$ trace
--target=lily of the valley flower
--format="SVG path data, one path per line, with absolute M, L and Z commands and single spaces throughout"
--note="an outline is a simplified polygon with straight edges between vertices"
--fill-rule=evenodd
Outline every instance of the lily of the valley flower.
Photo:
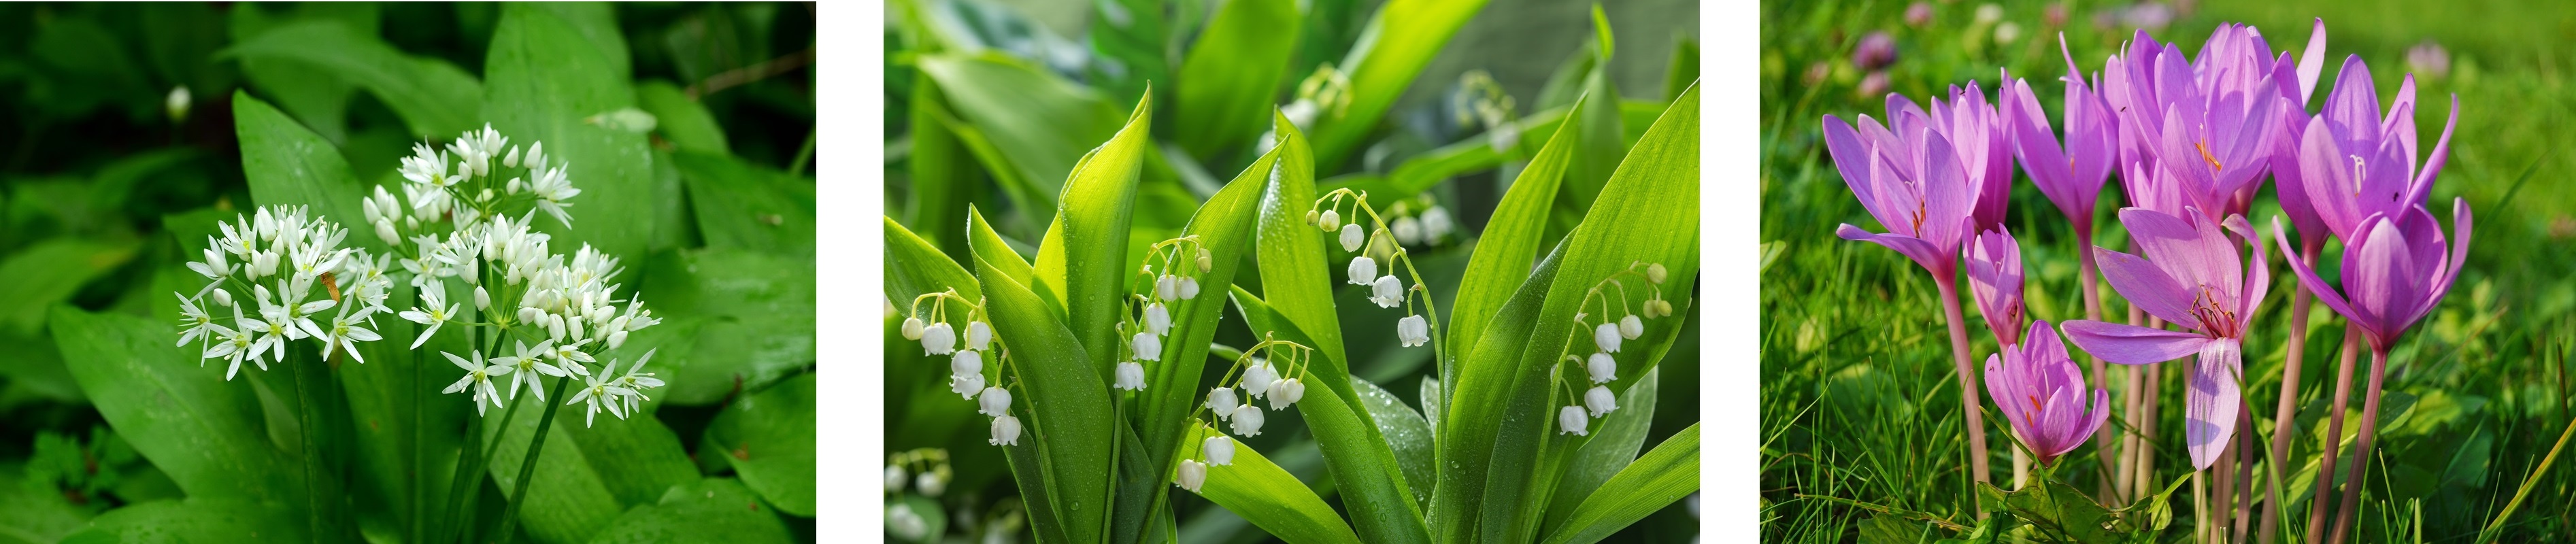
M 1231 466 L 1237 443 L 1230 437 L 1219 435 L 1217 436 L 1210 436 L 1203 440 L 1202 450 L 1210 466 Z
M 1273 410 L 1283 409 L 1298 402 L 1306 388 L 1300 379 L 1293 377 L 1277 380 L 1269 389 L 1268 399 L 1271 404 Z
M 1021 434 L 1021 424 L 1016 417 L 1009 415 L 1003 415 L 994 418 L 991 424 L 990 435 L 987 444 L 1013 446 L 1017 445 Z
M 947 355 L 954 352 L 956 340 L 954 330 L 949 324 L 943 322 L 931 324 L 925 327 L 919 339 L 925 350 L 925 355 Z
M 1218 387 L 1211 390 L 1205 401 L 1205 406 L 1221 420 L 1230 418 L 1241 404 L 1234 389 L 1227 387 Z
M 1207 475 L 1207 466 L 1195 460 L 1183 460 L 1178 467 L 1175 480 L 1175 485 L 1195 493 L 1199 491 L 1203 485 Z
M 1159 336 L 1167 334 L 1172 324 L 1170 314 L 1166 306 L 1159 302 L 1151 303 L 1144 309 L 1142 323 L 1148 333 Z
M 1617 322 L 1619 335 L 1624 339 L 1633 340 L 1639 338 L 1643 333 L 1643 327 L 1642 320 L 1635 314 L 1624 316 Z
M 1377 269 L 1376 262 L 1369 256 L 1357 256 L 1352 259 L 1347 268 L 1348 278 L 1347 283 L 1354 285 L 1370 285 L 1377 276 Z
M 967 349 L 976 350 L 987 350 L 992 339 L 992 330 L 989 324 L 982 321 L 970 321 L 967 326 L 965 337 Z
M 1570 405 L 1561 408 L 1558 415 L 1558 422 L 1560 426 L 1559 434 L 1572 434 L 1578 436 L 1588 436 L 1588 427 L 1590 420 L 1585 409 L 1581 406 Z
M 1606 322 L 1594 327 L 1593 338 L 1600 352 L 1614 354 L 1620 351 L 1623 336 L 1616 324 Z
M 1258 407 L 1247 403 L 1236 408 L 1230 421 L 1233 434 L 1249 437 L 1254 436 L 1259 436 L 1266 417 Z
M 1409 315 L 1399 320 L 1397 329 L 1401 347 L 1413 347 L 1427 344 L 1429 340 L 1427 321 L 1422 315 Z
M 1605 386 L 1596 385 L 1587 390 L 1583 397 L 1585 406 L 1589 413 L 1590 417 L 1598 418 L 1614 411 L 1618 408 L 1615 395 Z
M 1362 228 L 1358 224 L 1354 223 L 1339 228 L 1338 239 L 1341 247 L 1347 252 L 1356 252 L 1364 245 L 1366 238 Z
M 1140 391 L 1146 388 L 1144 369 L 1141 364 L 1133 361 L 1125 361 L 1117 364 L 1115 368 L 1115 380 L 1113 384 L 1114 389 L 1134 391 Z
M 1612 355 L 1605 353 L 1595 353 L 1589 357 L 1586 366 L 1588 376 L 1591 382 L 1596 384 L 1607 383 L 1616 379 L 1617 364 L 1615 359 Z
M 983 370 L 982 352 L 970 349 L 958 351 L 952 358 L 951 365 L 952 376 L 980 375 Z
M 1391 274 L 1380 277 L 1371 284 L 1372 293 L 1368 300 L 1383 308 L 1396 308 L 1404 302 L 1404 291 L 1401 281 Z
M 1006 389 L 998 387 L 989 387 L 982 390 L 978 398 L 979 413 L 988 416 L 998 417 L 1006 415 L 1013 401 L 1012 394 Z
M 1247 367 L 1241 378 L 1241 382 L 1249 395 L 1254 398 L 1262 398 L 1270 391 L 1273 383 L 1278 377 L 1276 370 L 1267 360 L 1256 358 Z
M 1149 361 L 1161 361 L 1162 349 L 1160 338 L 1148 332 L 1139 332 L 1131 337 L 1130 347 L 1138 360 Z

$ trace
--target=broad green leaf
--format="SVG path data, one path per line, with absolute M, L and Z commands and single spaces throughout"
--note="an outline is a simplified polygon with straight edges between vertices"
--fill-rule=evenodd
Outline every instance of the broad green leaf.
M 1557 192 L 1558 214 L 1581 217 L 1596 201 L 1610 176 L 1621 166 L 1629 144 L 1624 138 L 1623 117 L 1614 110 L 1619 95 L 1608 74 L 1609 54 L 1606 48 L 1601 50 L 1599 60 L 1583 75 L 1582 95 L 1600 100 L 1580 100 L 1575 107 L 1578 111 L 1571 115 L 1574 141 L 1566 171 L 1563 189 Z M 1608 26 L 1596 26 L 1601 40 L 1608 40 Z
M 601 474 L 597 472 L 565 426 L 582 424 L 582 405 L 561 407 L 537 460 L 524 496 L 519 498 L 519 527 L 538 542 L 569 543 L 586 541 L 625 511 Z M 523 402 L 522 413 L 503 428 L 507 404 L 482 415 L 485 444 L 493 444 L 493 455 L 486 470 L 493 482 L 505 495 L 517 486 L 519 473 L 542 417 L 545 402 L 563 402 L 558 394 L 548 394 L 549 401 L 539 401 L 523 391 L 521 398 L 508 402 Z M 552 393 L 573 394 L 573 388 L 555 389 L 557 377 L 543 381 Z M 613 415 L 598 424 L 620 424 Z
M 1301 343 L 1321 352 L 1316 374 L 1335 378 L 1321 380 L 1329 390 L 1351 404 L 1358 398 L 1346 380 L 1349 369 L 1333 299 L 1334 272 L 1326 260 L 1324 233 L 1316 226 L 1305 222 L 1306 213 L 1315 209 L 1317 194 L 1313 181 L 1315 166 L 1306 137 L 1274 109 L 1272 116 L 1278 157 L 1261 198 L 1256 257 L 1263 296 L 1289 324 L 1311 340 Z
M 575 247 L 586 242 L 609 254 L 629 259 L 641 259 L 652 232 L 654 186 L 650 164 L 652 158 L 645 134 L 602 124 L 601 115 L 633 107 L 635 95 L 625 74 L 622 39 L 615 39 L 613 21 L 607 31 L 619 56 L 609 57 L 592 17 L 605 17 L 606 6 L 596 6 L 597 15 L 569 21 L 555 12 L 591 13 L 591 8 L 509 4 L 504 6 L 485 63 L 485 83 L 482 110 L 490 125 L 521 147 L 542 141 L 552 161 L 565 165 L 572 183 L 584 192 L 572 200 L 570 228 L 546 219 L 538 223 L 560 246 Z
M 1377 128 L 1387 111 L 1462 26 L 1486 4 L 1486 0 L 1388 0 L 1362 30 L 1357 42 L 1337 66 L 1350 80 L 1351 99 L 1343 115 L 1319 118 L 1314 142 L 1316 163 L 1330 169 L 1339 165 Z
M 443 451 L 451 455 L 462 439 L 456 432 L 423 431 L 427 429 L 459 429 L 465 421 L 454 398 L 438 398 L 451 372 L 462 372 L 432 351 L 408 350 L 418 325 L 403 319 L 379 319 L 370 329 L 379 334 L 383 340 L 358 344 L 366 363 L 344 362 L 334 374 L 346 399 L 356 457 L 352 461 L 357 473 L 352 488 L 378 497 L 398 525 L 408 525 L 413 519 L 413 505 L 422 482 L 446 482 L 446 478 L 414 480 L 424 442 L 428 451 Z M 385 303 L 389 308 L 406 309 L 417 306 L 417 290 L 406 282 L 396 282 Z M 422 346 L 425 350 L 466 350 L 460 324 L 441 328 L 445 342 L 433 341 Z M 175 298 L 162 307 L 155 310 L 176 313 Z M 188 283 L 202 283 L 201 277 L 189 272 Z M 471 293 L 449 286 L 448 293 Z M 428 487 L 444 487 L 443 483 L 432 483 Z
M 1668 100 L 1678 98 L 1694 83 L 1699 79 L 1699 46 L 1695 37 L 1682 37 L 1676 41 L 1675 49 L 1667 69 L 1664 92 L 1660 95 Z
M 86 505 L 76 505 L 50 483 L 28 481 L 25 477 L 25 464 L 21 462 L 0 463 L 0 543 L 15 544 L 52 543 L 73 532 L 82 529 L 94 515 Z
M 1542 525 L 1544 532 L 1553 533 L 1583 500 L 1638 458 L 1654 417 L 1659 387 L 1660 367 L 1644 370 L 1643 376 L 1617 397 L 1618 408 L 1606 416 L 1592 435 L 1571 455 L 1563 478 L 1549 504 L 1547 516 Z
M 1120 130 L 1124 118 L 1116 113 L 1114 103 L 1097 92 L 1065 80 L 1035 66 L 994 52 L 981 54 L 948 53 L 918 57 L 920 72 L 936 81 L 951 110 L 976 131 L 972 137 L 960 137 L 972 146 L 982 141 L 995 151 L 984 156 L 988 170 L 1015 172 L 1002 178 L 1013 202 L 1038 215 L 1056 208 L 1056 197 L 1069 173 L 1088 151 Z
M 1582 370 L 1559 364 L 1562 357 L 1592 351 L 1574 342 L 1593 319 L 1614 319 L 1607 315 L 1575 320 L 1595 286 L 1638 263 L 1659 263 L 1668 269 L 1668 283 L 1647 286 L 1634 275 L 1623 278 L 1628 293 L 1656 292 L 1679 307 L 1687 304 L 1698 263 L 1698 104 L 1695 92 L 1679 99 L 1630 153 L 1596 200 L 1587 219 L 1567 237 L 1566 262 L 1549 288 L 1547 298 L 1516 365 L 1502 370 L 1513 375 L 1501 411 L 1476 414 L 1499 421 L 1479 522 L 1480 541 L 1523 542 L 1534 538 L 1565 456 L 1581 437 L 1558 437 L 1553 420 L 1557 408 L 1575 400 L 1557 398 L 1559 380 L 1581 380 Z M 1617 358 L 1623 377 L 1609 386 L 1619 392 L 1658 361 L 1681 319 L 1658 319 L 1647 322 L 1648 335 L 1660 339 L 1624 349 Z
M 1422 514 L 1393 450 L 1377 426 L 1359 406 L 1356 391 L 1348 399 L 1340 394 L 1316 394 L 1333 391 L 1328 388 L 1308 394 L 1294 406 L 1316 439 L 1336 488 L 1353 513 L 1353 526 L 1372 542 L 1431 542 Z M 1305 343 L 1311 338 L 1271 305 L 1236 286 L 1231 290 L 1234 300 L 1256 336 Z M 1334 375 L 1317 359 L 1303 373 L 1303 380 L 1324 385 L 1351 387 L 1349 374 Z
M 13 336 L 33 336 L 41 333 L 47 312 L 53 305 L 69 300 L 80 288 L 128 261 L 141 249 L 137 241 L 105 241 L 75 238 L 57 238 L 36 243 L 0 259 L 0 332 Z
M 383 41 L 343 22 L 326 19 L 310 19 L 275 27 L 220 51 L 217 55 L 270 62 L 279 60 L 319 68 L 375 95 L 405 121 L 412 136 L 450 136 L 479 126 L 482 87 L 472 75 L 440 59 L 407 55 Z
M 142 456 L 166 473 L 188 496 L 285 502 L 302 499 L 302 467 L 271 443 L 258 394 L 247 382 L 222 380 L 223 368 L 193 365 L 186 348 L 175 347 L 175 330 L 168 324 L 125 314 L 93 314 L 59 305 L 52 313 L 50 325 L 57 342 L 72 353 L 85 354 L 65 361 L 102 417 Z
M 642 288 L 636 292 L 657 315 L 706 318 L 688 357 L 671 357 L 673 353 L 659 354 L 652 365 L 667 383 L 666 401 L 683 405 L 712 405 L 737 389 L 754 391 L 816 362 L 815 313 L 816 307 L 813 261 L 733 249 L 711 248 L 656 255 L 648 264 Z
M 809 517 L 816 516 L 816 487 L 817 453 L 816 374 L 805 373 L 744 397 L 726 406 L 707 427 L 708 441 L 724 448 L 722 453 L 745 485 L 785 513 Z
M 940 252 L 938 248 L 891 218 L 884 218 L 886 297 L 906 315 L 911 315 L 911 302 L 920 295 L 954 289 L 963 297 L 970 300 L 982 298 L 974 275 Z
M 652 230 L 648 244 L 649 250 L 655 252 L 703 246 L 703 235 L 699 233 L 686 198 L 686 184 L 680 171 L 672 162 L 669 151 L 655 150 L 652 168 L 654 202 L 652 206 Z
M 1119 423 L 1111 405 L 1107 383 L 1091 364 L 1087 349 L 1030 288 L 997 271 L 990 259 L 979 258 L 977 268 L 987 314 L 1009 362 L 992 365 L 1017 373 L 992 382 L 1019 384 L 1018 404 L 1011 414 L 1023 416 L 1024 432 L 1013 450 L 1035 450 L 1032 460 L 1040 464 L 1038 479 L 1019 469 L 1021 452 L 1011 452 L 1025 496 L 1029 485 L 1043 481 L 1053 514 L 1063 521 L 1064 532 L 1072 538 L 1095 541 L 1107 538 L 1106 521 L 1112 495 L 1109 476 L 1113 468 L 1112 434 Z M 975 250 L 980 256 L 990 251 L 979 242 Z
M 814 180 L 753 165 L 730 156 L 682 151 L 668 155 L 684 178 L 701 233 L 708 246 L 750 249 L 787 257 L 809 257 L 814 254 L 816 241 L 816 204 Z
M 554 431 L 569 433 L 595 472 L 613 477 L 604 478 L 603 483 L 624 507 L 652 503 L 661 491 L 692 481 L 700 474 L 675 432 L 653 415 L 648 404 L 643 410 L 629 411 L 627 419 L 613 421 L 604 416 L 594 425 L 583 425 L 570 405 L 559 413 Z M 806 425 L 803 436 L 810 440 L 814 433 L 812 425 Z M 735 459 L 737 471 L 749 478 L 739 459 Z M 636 360 L 631 355 L 622 357 L 623 364 L 632 364 Z M 813 479 L 809 476 L 801 481 L 810 486 Z M 616 372 L 625 373 L 621 365 Z M 641 349 L 632 352 L 640 356 Z
M 1247 445 L 1238 444 L 1231 465 L 1207 467 L 1207 478 L 1197 494 L 1240 516 L 1273 536 L 1293 544 L 1362 542 L 1327 503 L 1296 478 Z M 1198 443 L 1208 437 L 1225 436 L 1210 427 L 1198 426 L 1190 436 L 1191 445 L 1182 451 L 1195 453 Z
M 360 205 L 364 193 L 337 149 L 329 142 L 263 102 L 236 91 L 233 107 L 244 172 L 254 201 L 261 206 L 306 206 L 314 218 L 351 226 L 363 221 Z M 382 241 L 371 235 L 348 236 L 343 244 L 375 251 L 387 249 Z
M 1666 440 L 1611 478 L 1576 507 L 1563 526 L 1546 539 L 1546 544 L 1586 544 L 1599 541 L 1698 489 L 1700 460 L 1699 425 L 1695 423 Z
M 972 152 L 957 133 L 949 128 L 953 118 L 939 89 L 929 77 L 916 77 L 910 107 L 910 153 L 905 160 L 909 173 L 906 212 L 907 224 L 921 226 L 924 239 L 953 259 L 970 259 L 962 236 L 965 210 L 981 187 L 982 177 Z
M 1440 477 L 1428 515 L 1438 539 L 1445 542 L 1467 541 L 1474 538 L 1495 438 L 1513 370 L 1522 355 L 1510 347 L 1528 340 L 1548 291 L 1564 261 L 1566 243 L 1560 242 L 1545 258 L 1541 259 L 1512 295 L 1495 313 L 1478 340 L 1477 354 L 1459 360 L 1455 386 L 1443 386 L 1448 395 L 1440 410 L 1444 419 L 1434 425 L 1441 434 L 1437 442 Z
M 293 514 L 277 507 L 246 499 L 193 496 L 183 500 L 164 500 L 136 504 L 110 511 L 90 521 L 86 529 L 64 538 L 61 542 L 76 544 L 169 544 L 222 541 L 241 542 L 304 542 L 312 540 Z
M 1094 8 L 1086 34 L 1092 54 L 1086 70 L 1093 85 L 1106 90 L 1116 99 L 1130 101 L 1148 93 L 1151 82 L 1165 81 L 1171 67 L 1165 50 L 1167 26 L 1164 1 L 1158 0 L 1090 0 Z
M 1173 124 L 1176 141 L 1196 157 L 1210 160 L 1225 151 L 1240 147 L 1266 128 L 1261 121 L 1277 101 L 1278 91 L 1302 27 L 1297 2 L 1289 0 L 1226 1 L 1189 49 L 1178 71 L 1173 119 L 1188 120 Z
M 568 38 L 598 52 L 600 58 L 606 61 L 615 79 L 625 81 L 632 79 L 630 54 L 625 41 L 625 34 L 620 28 L 610 4 L 603 2 L 548 2 L 530 5 L 550 13 L 565 22 L 573 32 Z
M 1543 149 L 1537 135 L 1557 133 L 1571 107 L 1570 103 L 1542 109 L 1510 122 L 1517 137 L 1509 148 L 1496 149 L 1492 140 L 1493 131 L 1464 138 L 1457 142 L 1412 156 L 1383 175 L 1360 173 L 1343 174 L 1321 182 L 1322 190 L 1347 187 L 1369 191 L 1372 202 L 1391 202 L 1416 195 L 1458 175 L 1498 168 L 1507 160 L 1530 158 Z M 1666 101 L 1619 100 L 1625 142 L 1633 143 L 1653 121 L 1663 113 Z
M 1570 163 L 1576 139 L 1570 127 L 1580 125 L 1589 96 L 1579 98 L 1567 111 L 1576 118 L 1576 123 L 1561 123 L 1535 158 L 1514 179 L 1487 222 L 1459 285 L 1447 332 L 1448 348 L 1456 361 L 1473 358 L 1475 344 L 1482 339 L 1486 324 L 1528 277 L 1529 264 L 1538 256 L 1552 203 Z M 1442 368 L 1443 385 L 1454 390 L 1458 373 L 1455 368 Z
M 250 87 L 331 141 L 347 141 L 346 115 L 349 102 L 357 87 L 328 68 L 292 59 L 242 58 L 237 62 Z M 380 32 L 380 8 L 372 3 L 316 3 L 296 5 L 284 14 L 270 14 L 264 6 L 252 5 L 247 9 L 227 9 L 228 36 L 235 42 L 248 42 L 270 29 L 300 21 L 333 21 L 356 30 L 361 36 Z
M 746 486 L 732 479 L 709 478 L 671 487 L 655 503 L 631 508 L 587 541 L 594 544 L 613 544 L 663 542 L 725 542 L 739 544 L 783 543 L 795 541 L 784 521 L 776 513 L 761 503 Z
M 657 79 L 644 82 L 636 86 L 637 106 L 657 118 L 656 130 L 678 150 L 722 155 L 730 153 L 727 137 L 712 114 L 704 104 L 686 95 L 680 87 L 667 81 Z
M 978 210 L 969 206 L 966 236 L 970 252 L 978 263 L 977 276 L 998 273 L 1017 283 L 1034 288 L 1040 300 L 1046 304 L 1049 315 L 1061 321 L 1065 315 L 1060 293 L 1049 290 L 1042 282 L 1038 282 L 1035 268 L 1010 247 L 1010 243 L 994 231 Z
M 1081 159 L 1065 182 L 1052 223 L 1035 259 L 1036 281 L 1049 292 L 1061 293 L 1066 324 L 1088 351 L 1092 365 L 1106 381 L 1120 353 L 1108 347 L 1120 343 L 1119 322 L 1134 271 L 1126 269 L 1126 251 L 1143 155 L 1149 151 L 1153 96 L 1148 89 L 1121 130 Z
M 1391 449 L 1418 507 L 1427 509 L 1436 482 L 1434 440 L 1430 427 L 1422 415 L 1390 393 L 1367 381 L 1355 377 L 1350 380 L 1360 395 L 1364 407 L 1371 415 Z

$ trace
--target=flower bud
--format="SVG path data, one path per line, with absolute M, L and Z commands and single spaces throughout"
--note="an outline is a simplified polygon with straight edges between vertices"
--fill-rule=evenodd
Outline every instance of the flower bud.
M 1339 232 L 1339 243 L 1346 252 L 1355 252 L 1361 248 L 1366 239 L 1365 234 L 1358 224 L 1354 223 L 1342 227 Z
M 1170 314 L 1165 305 L 1159 302 L 1148 304 L 1143 313 L 1143 324 L 1148 332 L 1157 335 L 1167 334 L 1171 326 Z
M 1614 357 L 1606 353 L 1595 353 L 1588 358 L 1587 371 L 1591 382 L 1597 384 L 1610 382 L 1616 379 L 1617 364 Z
M 1322 212 L 1318 225 L 1326 231 L 1337 231 L 1341 225 L 1340 217 L 1337 210 L 1328 209 Z
M 985 388 L 986 382 L 983 374 L 952 375 L 951 382 L 951 392 L 957 394 L 966 399 L 973 399 L 981 390 Z
M 1283 409 L 1301 400 L 1305 387 L 1299 379 L 1292 377 L 1279 380 L 1272 385 L 1269 399 L 1273 410 Z
M 1204 404 L 1221 420 L 1232 416 L 1241 403 L 1237 397 L 1234 389 L 1227 387 L 1219 387 L 1211 390 Z
M 919 339 L 925 350 L 925 355 L 946 355 L 954 352 L 955 344 L 955 336 L 952 325 L 943 322 L 931 324 L 924 328 Z
M 1668 276 L 1668 270 L 1660 263 L 1649 264 L 1646 273 L 1648 278 L 1652 283 L 1661 284 L 1667 280 Z
M 958 351 L 952 358 L 951 367 L 952 376 L 961 376 L 975 374 L 981 374 L 983 369 L 983 360 L 981 351 L 970 349 Z
M 1144 373 L 1144 369 L 1141 364 L 1133 361 L 1125 361 L 1117 364 L 1115 368 L 1115 380 L 1113 384 L 1113 389 L 1140 391 L 1146 388 Z
M 1013 400 L 1012 395 L 1007 389 L 996 387 L 985 387 L 979 394 L 977 400 L 979 407 L 979 412 L 985 415 L 998 417 L 1007 416 Z
M 1159 337 L 1147 332 L 1139 332 L 1131 337 L 1131 347 L 1138 360 L 1151 361 L 1160 361 L 1162 348 Z
M 1200 491 L 1206 478 L 1207 467 L 1195 460 L 1183 460 L 1178 467 L 1175 485 L 1195 493 Z
M 503 163 L 505 167 L 516 168 L 520 167 L 520 148 L 513 145 L 505 155 Z
M 884 482 L 886 490 L 890 492 L 899 492 L 903 490 L 908 477 L 905 470 L 900 465 L 887 465 L 884 470 Z
M 1636 315 L 1632 314 L 1622 318 L 1618 323 L 1618 334 L 1625 339 L 1636 339 L 1642 335 L 1643 331 L 1642 320 Z
M 1618 408 L 1614 394 L 1605 386 L 1596 385 L 1585 392 L 1584 399 L 1585 405 L 1591 416 L 1597 418 L 1614 411 Z
M 987 443 L 992 445 L 1017 445 L 1022 430 L 1020 421 L 1015 417 L 1006 415 L 994 418 L 991 427 L 991 437 Z
M 1214 259 L 1211 251 L 1205 248 L 1201 248 L 1197 250 L 1196 260 L 1199 270 L 1204 273 L 1212 271 Z
M 1353 285 L 1369 285 L 1377 275 L 1375 260 L 1367 256 L 1357 256 L 1352 259 L 1347 268 L 1349 278 L 1347 282 Z
M 211 294 L 216 304 L 220 306 L 224 306 L 228 307 L 232 305 L 232 298 L 228 291 L 224 289 L 219 288 L 212 290 Z
M 1306 214 L 1305 219 L 1306 224 L 1313 225 L 1317 224 L 1319 218 L 1319 211 L 1310 209 L 1308 213 Z
M 190 90 L 186 86 L 182 85 L 173 88 L 165 98 L 165 111 L 169 116 L 173 123 L 183 123 L 188 116 L 192 101 Z
M 490 298 L 488 292 L 481 286 L 477 286 L 474 291 L 474 300 L 477 310 L 488 310 L 490 305 Z M 907 324 L 906 333 L 908 337 L 918 336 L 918 320 L 912 320 Z
M 1597 326 L 1594 331 L 1593 337 L 1599 350 L 1604 353 L 1618 353 L 1622 339 L 1618 325 L 1611 323 L 1604 323 Z
M 1579 436 L 1587 436 L 1589 420 L 1584 409 L 1579 406 L 1570 405 L 1561 408 L 1557 418 L 1560 425 L 1560 434 L 1573 434 Z
M 1210 466 L 1228 466 L 1232 464 L 1232 460 L 1236 447 L 1236 443 L 1232 438 L 1225 436 L 1210 436 L 1203 440 L 1202 450 Z
M 1412 347 L 1424 345 L 1429 341 L 1427 321 L 1422 315 L 1410 315 L 1399 320 L 1398 331 L 1401 347 Z
M 918 541 L 928 536 L 929 528 L 925 519 L 907 503 L 895 503 L 886 509 L 886 527 L 888 532 L 903 540 Z
M 1261 428 L 1266 417 L 1259 408 L 1248 403 L 1237 408 L 1234 415 L 1230 422 L 1233 434 L 1248 437 L 1260 435 Z
M 620 329 L 608 334 L 607 340 L 610 350 L 620 349 L 629 336 L 629 331 Z

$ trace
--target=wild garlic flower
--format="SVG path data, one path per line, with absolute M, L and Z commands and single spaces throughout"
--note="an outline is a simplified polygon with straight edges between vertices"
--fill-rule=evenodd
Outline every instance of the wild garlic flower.
M 494 358 L 492 363 L 513 368 L 508 394 L 513 400 L 523 385 L 531 390 L 541 402 L 546 392 L 539 376 L 565 377 L 569 373 L 563 368 L 543 362 L 545 358 L 553 353 L 552 340 L 541 342 L 533 349 L 523 341 L 515 341 L 516 355 Z
M 251 216 L 216 222 L 221 236 L 210 236 L 202 261 L 186 263 L 189 269 L 211 281 L 192 295 L 174 293 L 181 302 L 178 346 L 205 340 L 200 359 L 227 359 L 227 380 L 238 373 L 240 361 L 247 360 L 264 371 L 269 360 L 285 361 L 289 341 L 318 339 L 323 358 L 342 351 L 363 363 L 354 344 L 382 339 L 370 328 L 372 313 L 386 310 L 382 304 L 389 296 L 391 282 L 381 268 L 389 260 L 376 258 L 362 249 L 340 247 L 348 231 L 325 218 L 309 216 L 305 207 L 258 207 Z M 204 303 L 234 307 L 234 316 L 228 327 L 204 309 Z M 251 292 L 250 308 L 233 306 L 232 290 Z
M 399 316 L 407 320 L 427 326 L 408 349 L 417 349 L 437 332 L 439 328 L 458 314 L 461 304 L 446 304 L 444 282 L 431 282 L 432 287 L 424 288 L 420 293 L 422 305 L 417 308 L 400 312 Z
M 479 350 L 473 350 L 470 360 L 445 352 L 440 353 L 450 361 L 467 372 L 465 376 L 442 391 L 449 394 L 471 391 L 470 399 L 477 409 L 478 416 L 484 414 L 487 407 L 500 407 L 501 401 L 497 387 L 490 382 L 493 377 L 508 375 L 514 370 L 507 365 L 487 364 Z
M 587 376 L 583 387 L 567 401 L 565 405 L 586 403 L 585 426 L 592 426 L 595 422 L 595 416 L 604 408 L 617 417 L 623 420 L 626 416 L 625 406 L 619 397 L 636 393 L 623 387 L 617 380 L 607 377 L 614 368 L 616 361 L 612 361 L 608 367 L 598 374 Z

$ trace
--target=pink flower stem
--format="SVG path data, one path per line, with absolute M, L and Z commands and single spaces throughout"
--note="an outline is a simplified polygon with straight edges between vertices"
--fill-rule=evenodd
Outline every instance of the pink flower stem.
M 2139 416 L 2144 406 L 2144 390 L 2145 376 L 2143 365 L 2125 365 L 2126 369 L 2126 379 L 2124 383 L 2125 404 L 2121 412 L 2123 420 L 2133 430 L 2123 436 L 2122 447 L 2117 475 L 2118 496 L 2121 502 L 2134 501 L 2138 492 L 2137 479 L 2135 473 L 2139 452 L 2143 447 L 2140 430 L 2144 425 Z M 2129 311 L 2129 323 L 2135 325 L 2141 323 L 2142 311 L 2133 305 Z
M 2291 315 L 2288 349 L 2280 395 L 2277 403 L 2268 477 L 2265 487 L 2268 491 L 2268 503 L 2259 526 L 2258 539 L 2262 544 L 2271 544 L 2274 540 L 2285 503 L 2280 488 L 2285 482 L 2282 466 L 2289 450 L 2304 357 L 2307 324 L 2311 302 L 2304 285 L 2294 280 L 2290 305 Z M 2303 243 L 2302 259 L 2312 267 L 2320 243 Z
M 2355 521 L 2359 495 L 2363 487 L 2375 438 L 2388 352 L 2383 349 L 2374 349 L 2359 432 L 2359 441 L 2355 450 L 2355 460 L 2350 469 L 2350 474 L 2343 493 L 2333 531 L 2325 542 L 2329 544 L 2338 544 L 2344 541 Z
M 2097 486 L 2096 496 L 2114 497 L 2118 449 L 2111 445 L 2124 443 L 2123 434 L 2115 427 L 2106 427 L 2097 444 L 2104 474 Z M 2095 265 L 2092 259 L 2079 258 L 2078 282 L 2081 296 L 2085 303 L 2087 320 L 2100 321 L 2102 302 L 2098 287 Z M 2110 383 L 2109 374 L 2103 359 L 2087 355 L 2091 363 L 2093 383 L 2108 387 Z M 2090 234 L 2078 229 L 2079 254 L 2091 247 Z
M 2156 452 L 2152 445 L 2158 434 L 2156 429 L 2160 425 L 2161 385 L 2167 372 L 2165 365 L 2158 363 L 2143 366 L 2148 368 L 2145 373 L 2146 381 L 2140 389 L 2144 397 L 2144 407 L 2140 416 L 2139 439 L 2140 446 L 2136 470 L 2137 481 L 2133 489 L 2141 496 L 2156 488 L 2156 478 L 2154 469 Z M 2162 319 L 2151 318 L 2147 320 L 2149 328 L 2164 328 Z
M 1968 445 L 1971 476 L 1975 482 L 1989 482 L 1988 474 L 1987 447 L 1982 421 L 1979 398 L 1981 391 L 1977 370 L 1971 363 L 1970 347 L 1968 342 L 1955 278 L 1936 275 L 1935 280 L 1945 312 L 1946 322 L 1953 351 L 1954 364 L 1962 387 L 1960 394 L 1969 441 Z M 1984 519 L 1987 515 L 1981 507 L 1977 517 Z
M 2328 505 L 2325 499 L 2329 497 L 2338 458 L 2345 410 L 2349 403 L 2353 365 L 2356 359 L 2361 332 L 2357 326 L 2348 324 L 2339 362 L 2332 404 L 2329 410 L 2328 432 L 2323 446 L 2322 459 L 2316 482 L 2316 490 L 2312 497 L 2306 535 L 2313 536 L 2325 534 Z

